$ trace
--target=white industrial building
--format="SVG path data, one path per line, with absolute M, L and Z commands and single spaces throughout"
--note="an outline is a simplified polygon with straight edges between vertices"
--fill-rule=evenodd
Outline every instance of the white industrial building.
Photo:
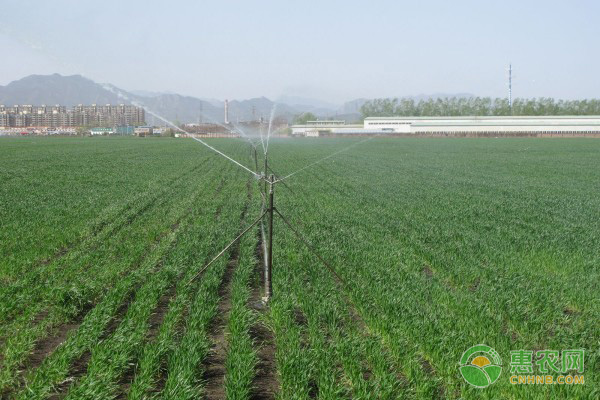
M 369 117 L 364 120 L 364 129 L 370 131 L 379 130 L 383 133 L 395 133 L 429 135 L 452 134 L 535 134 L 570 133 L 582 134 L 583 133 L 596 134 L 600 133 L 600 116 L 519 116 L 513 117 L 508 117 Z
M 335 130 L 352 128 L 355 129 L 364 127 L 361 125 L 348 125 L 342 120 L 318 120 L 316 121 L 307 121 L 306 124 L 298 125 L 291 125 L 291 130 L 292 136 L 298 136 L 315 137 L 322 136 L 334 133 Z
M 408 135 L 412 134 L 426 136 L 466 136 L 521 135 L 525 136 L 534 135 L 538 136 L 553 135 L 585 135 L 596 136 L 600 135 L 600 116 L 523 116 L 489 117 L 369 117 L 365 119 L 363 125 L 349 125 L 342 121 L 309 121 L 303 125 L 291 125 L 292 135 L 297 136 L 352 135 L 386 134 Z

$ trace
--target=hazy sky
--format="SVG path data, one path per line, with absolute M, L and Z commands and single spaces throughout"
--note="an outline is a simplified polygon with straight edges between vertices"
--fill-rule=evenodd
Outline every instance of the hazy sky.
M 477 95 L 506 96 L 508 62 L 514 64 L 514 97 L 600 98 L 600 22 L 600 1 L 529 1 L 525 0 L 485 1 L 326 1 L 239 1 L 37 0 L 0 0 L 0 86 L 30 74 L 81 74 L 100 82 L 108 82 L 129 90 L 169 91 L 206 98 L 249 98 L 263 95 L 275 99 L 283 94 L 340 102 L 360 97 L 380 97 L 440 93 L 470 92 Z

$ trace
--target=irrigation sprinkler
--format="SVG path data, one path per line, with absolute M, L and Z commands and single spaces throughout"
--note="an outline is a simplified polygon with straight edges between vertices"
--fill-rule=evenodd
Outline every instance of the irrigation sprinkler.
M 276 176 L 274 172 L 268 165 L 268 147 L 275 110 L 274 107 L 271 114 L 267 136 L 267 145 L 265 146 L 261 128 L 261 141 L 264 152 L 264 173 L 259 175 L 258 166 L 258 158 L 256 148 L 253 142 L 249 140 L 254 150 L 255 172 L 231 157 L 200 139 L 196 137 L 191 138 L 250 173 L 256 178 L 264 180 L 264 192 L 261 191 L 262 205 L 261 215 L 251 224 L 244 229 L 237 237 L 224 248 L 208 263 L 188 281 L 188 286 L 196 279 L 210 266 L 255 226 L 260 222 L 263 243 L 264 267 L 264 291 L 263 304 L 267 305 L 273 294 L 272 281 L 273 249 L 273 225 L 274 213 L 277 213 L 284 222 L 336 277 L 341 280 L 333 268 L 317 253 L 315 248 L 292 226 L 274 206 L 274 185 L 281 182 L 291 191 L 284 181 L 296 174 L 344 151 L 355 145 L 371 139 L 366 139 L 331 154 L 283 177 Z M 125 94 L 114 88 L 106 86 L 105 88 L 144 110 L 153 116 L 158 118 L 184 134 L 188 133 L 167 119 L 155 113 L 139 102 L 129 99 Z M 268 224 L 268 240 L 265 240 L 264 225 L 264 218 L 268 212 L 269 217 Z M 269 207 L 265 210 L 267 192 L 269 197 Z M 267 175 L 270 170 L 272 175 Z
M 262 309 L 267 306 L 273 294 L 272 279 L 273 257 L 273 225 L 274 215 L 276 214 L 281 218 L 284 223 L 298 238 L 319 260 L 342 285 L 349 289 L 348 284 L 322 256 L 318 252 L 314 245 L 299 232 L 281 213 L 274 205 L 274 188 L 276 183 L 282 183 L 291 190 L 284 181 L 296 174 L 352 147 L 365 141 L 372 139 L 371 137 L 344 148 L 318 160 L 302 168 L 283 177 L 277 176 L 268 164 L 268 156 L 266 152 L 264 154 L 264 173 L 258 174 L 258 159 L 256 147 L 253 152 L 256 171 L 251 171 L 258 179 L 264 181 L 264 192 L 263 187 L 259 187 L 259 192 L 262 198 L 262 207 L 260 215 L 253 223 L 246 228 L 230 243 L 222 250 L 191 279 L 188 283 L 189 284 L 199 276 L 231 247 L 256 225 L 260 223 L 263 248 L 264 270 L 264 295 L 261 299 L 262 303 L 256 306 Z M 265 224 L 264 218 L 268 215 L 268 233 L 265 234 L 264 224 Z M 224 155 L 227 158 L 237 163 L 236 161 Z M 267 193 L 268 195 L 268 205 L 267 202 Z M 267 175 L 270 170 L 271 174 Z M 245 169 L 250 170 L 240 165 Z

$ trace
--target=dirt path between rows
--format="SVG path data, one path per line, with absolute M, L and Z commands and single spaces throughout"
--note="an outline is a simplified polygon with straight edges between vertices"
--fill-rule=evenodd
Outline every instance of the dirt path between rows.
M 213 343 L 213 347 L 210 352 L 204 363 L 204 368 L 203 379 L 205 382 L 205 399 L 225 399 L 225 386 L 224 381 L 226 369 L 225 364 L 227 353 L 227 340 L 225 334 L 225 329 L 227 325 L 229 317 L 229 313 L 232 307 L 231 300 L 232 277 L 239 261 L 239 246 L 236 246 L 232 251 L 220 286 L 218 291 L 220 299 L 217 309 L 217 313 L 209 328 L 209 332 Z
M 230 312 L 232 307 L 231 297 L 232 287 L 232 278 L 239 263 L 240 253 L 240 240 L 232 246 L 225 271 L 221 282 L 218 289 L 219 300 L 216 315 L 209 327 L 210 338 L 213 346 L 207 357 L 203 363 L 204 370 L 202 378 L 205 382 L 204 389 L 204 399 L 217 400 L 225 399 L 225 383 L 227 348 L 227 339 L 225 334 Z M 251 182 L 248 180 L 247 189 L 247 199 L 240 216 L 241 225 L 245 223 L 246 215 L 251 202 L 252 192 Z M 241 226 L 240 231 L 244 228 Z
M 259 360 L 250 398 L 252 400 L 268 400 L 275 399 L 275 395 L 279 390 L 279 383 L 277 378 L 275 356 L 275 341 L 273 333 L 260 319 L 269 309 L 259 309 L 259 318 L 255 324 L 251 328 L 250 334 L 257 349 L 257 355 Z M 263 265 L 264 265 L 262 237 L 259 232 L 256 250 L 257 262 L 255 266 L 253 284 L 251 295 L 249 302 L 249 307 L 254 307 L 261 302 L 264 284 Z

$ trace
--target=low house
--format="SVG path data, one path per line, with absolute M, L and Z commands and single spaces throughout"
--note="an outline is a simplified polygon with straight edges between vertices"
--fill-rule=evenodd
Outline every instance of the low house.
M 90 134 L 94 136 L 99 135 L 109 135 L 114 134 L 114 128 L 98 127 L 96 128 L 91 128 L 89 132 Z
M 153 135 L 153 127 L 149 126 L 139 126 L 141 127 L 136 127 L 134 130 L 134 134 L 137 136 L 142 137 L 149 136 Z

